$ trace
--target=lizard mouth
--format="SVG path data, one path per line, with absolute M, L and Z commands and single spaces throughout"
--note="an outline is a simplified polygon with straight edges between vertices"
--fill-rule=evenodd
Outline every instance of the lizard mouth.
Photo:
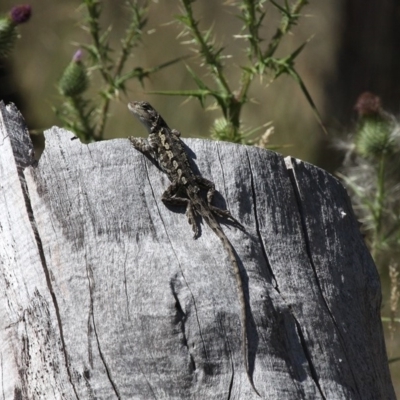
M 136 101 L 134 102 L 129 102 L 128 104 L 128 108 L 134 115 L 136 117 L 140 120 L 140 122 L 146 126 L 147 126 L 150 119 L 150 116 L 146 109 L 142 106 L 141 102 Z

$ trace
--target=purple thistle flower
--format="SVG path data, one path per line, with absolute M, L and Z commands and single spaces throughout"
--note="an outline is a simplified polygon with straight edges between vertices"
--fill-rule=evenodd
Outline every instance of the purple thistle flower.
M 370 116 L 376 116 L 380 114 L 382 110 L 381 105 L 381 99 L 376 95 L 370 92 L 363 92 L 358 98 L 356 104 L 354 108 L 358 113 L 359 117 Z
M 81 62 L 82 58 L 82 56 L 83 54 L 81 49 L 78 49 L 75 53 L 72 59 L 72 61 L 76 63 Z
M 16 25 L 26 22 L 30 19 L 32 12 L 31 6 L 27 4 L 25 5 L 19 5 L 12 8 L 10 12 L 10 17 L 13 23 Z

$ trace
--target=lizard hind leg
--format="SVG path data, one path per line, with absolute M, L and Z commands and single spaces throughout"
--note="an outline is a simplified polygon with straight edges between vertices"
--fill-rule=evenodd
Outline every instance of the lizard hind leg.
M 211 181 L 207 180 L 207 179 L 200 176 L 195 176 L 196 183 L 203 188 L 207 189 L 207 199 L 208 205 L 210 209 L 213 213 L 219 217 L 224 218 L 230 220 L 238 227 L 243 230 L 245 230 L 242 224 L 237 220 L 233 217 L 229 210 L 224 210 L 211 204 L 214 196 L 215 190 L 215 184 Z
M 199 235 L 199 230 L 195 219 L 195 215 L 193 209 L 192 204 L 190 200 L 187 201 L 186 214 L 189 223 L 192 227 L 192 229 L 194 233 L 194 238 L 197 238 Z
M 194 209 L 191 200 L 187 198 L 176 196 L 176 194 L 179 190 L 180 186 L 179 183 L 172 183 L 165 191 L 162 196 L 162 200 L 164 204 L 168 205 L 179 206 L 186 206 L 186 216 L 188 221 L 191 226 L 194 233 L 194 238 L 197 238 L 199 235 L 199 230 L 196 222 Z
M 196 175 L 195 178 L 196 183 L 200 186 L 205 189 L 207 189 L 207 199 L 208 205 L 211 205 L 214 195 L 215 191 L 215 184 L 211 181 L 207 179 L 202 177 L 203 176 Z
M 235 218 L 232 215 L 229 210 L 224 210 L 212 205 L 209 205 L 210 210 L 216 215 L 219 217 L 227 219 L 233 222 L 235 226 L 239 227 L 240 229 L 245 230 L 245 229 L 241 223 Z

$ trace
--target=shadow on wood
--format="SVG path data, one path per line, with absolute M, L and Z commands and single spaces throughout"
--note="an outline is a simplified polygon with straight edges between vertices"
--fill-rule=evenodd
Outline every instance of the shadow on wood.
M 248 382 L 241 352 L 240 306 L 230 262 L 218 239 L 204 224 L 198 240 L 193 240 L 191 228 L 181 210 L 168 209 L 161 203 L 161 196 L 168 183 L 166 176 L 124 139 L 114 140 L 85 145 L 64 129 L 53 128 L 45 133 L 46 147 L 38 163 L 34 161 L 31 143 L 22 118 L 14 106 L 0 106 L 0 172 L 1 176 L 0 235 L 0 347 L 0 391 L 5 399 L 242 399 L 258 399 Z M 228 225 L 222 226 L 237 254 L 253 317 L 248 326 L 250 353 L 255 385 L 264 399 L 395 399 L 388 368 L 380 316 L 381 292 L 377 271 L 360 235 L 346 191 L 335 178 L 314 166 L 258 148 L 203 140 L 184 140 L 196 155 L 196 164 L 203 176 L 215 182 L 221 207 L 225 205 L 244 226 L 245 232 Z

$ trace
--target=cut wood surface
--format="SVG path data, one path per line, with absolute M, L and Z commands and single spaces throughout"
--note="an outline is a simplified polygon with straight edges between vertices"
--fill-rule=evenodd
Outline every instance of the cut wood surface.
M 0 386 L 0 399 L 258 399 L 247 379 L 241 348 L 240 306 L 231 264 L 219 240 L 207 226 L 201 223 L 201 236 L 195 240 L 182 208 L 165 207 L 160 198 L 170 182 L 157 166 L 132 147 L 126 138 L 85 145 L 70 132 L 55 127 L 45 132 L 45 149 L 38 162 L 33 160 L 33 148 L 21 116 L 14 107 L 0 105 Z M 381 290 L 377 271 L 360 234 L 347 193 L 338 180 L 315 166 L 259 148 L 197 139 L 184 140 L 198 171 L 217 186 L 215 204 L 228 209 L 246 227 L 243 231 L 221 221 L 224 230 L 236 251 L 251 310 L 248 333 L 254 382 L 263 399 L 395 399 L 389 373 L 380 317 Z

